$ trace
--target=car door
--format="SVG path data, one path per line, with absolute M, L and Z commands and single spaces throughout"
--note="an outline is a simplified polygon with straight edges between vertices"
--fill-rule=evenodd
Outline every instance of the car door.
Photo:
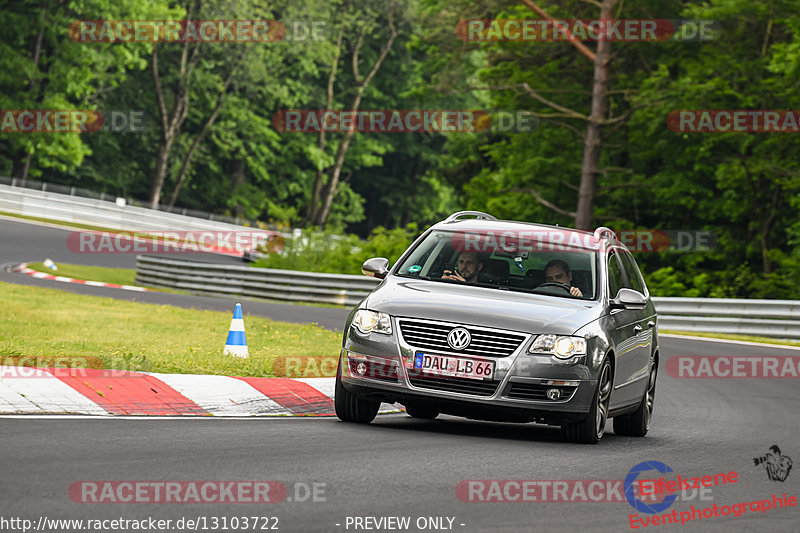
M 637 379 L 642 366 L 642 357 L 645 352 L 640 345 L 643 315 L 641 310 L 631 309 L 614 309 L 609 312 L 612 329 L 611 338 L 614 345 L 616 360 L 615 368 L 614 391 L 612 398 L 614 406 L 629 404 L 641 398 L 642 392 L 640 384 Z M 609 300 L 615 299 L 620 288 L 632 288 L 625 271 L 621 248 L 612 248 L 607 255 L 608 289 L 608 296 Z
M 630 385 L 627 386 L 635 392 L 634 399 L 642 398 L 648 382 L 651 355 L 653 351 L 654 334 L 656 325 L 654 308 L 650 303 L 642 309 L 631 310 L 636 317 L 633 328 L 635 335 L 635 346 L 633 350 L 635 363 Z M 636 291 L 644 296 L 648 296 L 642 277 L 630 252 L 626 250 L 619 250 L 618 254 L 622 264 L 625 281 L 625 287 Z

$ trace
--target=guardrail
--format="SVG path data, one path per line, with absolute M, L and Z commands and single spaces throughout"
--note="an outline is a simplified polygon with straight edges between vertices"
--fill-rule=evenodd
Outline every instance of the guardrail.
M 659 326 L 664 329 L 668 329 L 697 332 L 710 332 L 751 335 L 792 339 L 800 339 L 800 301 L 788 300 L 690 298 L 676 298 L 654 297 L 653 301 L 659 314 Z
M 223 231 L 242 230 L 243 226 L 215 220 L 211 220 L 128 205 L 117 205 L 110 196 L 109 201 L 47 191 L 29 189 L 0 183 L 0 211 L 61 221 L 86 224 L 120 230 L 183 231 Z
M 136 284 L 178 289 L 207 294 L 238 295 L 261 298 L 299 302 L 340 304 L 354 306 L 379 284 L 380 280 L 363 276 L 318 273 L 201 263 L 147 256 L 137 256 Z M 653 297 L 653 301 L 659 314 L 659 328 L 697 332 L 709 332 L 741 334 L 781 338 L 800 339 L 800 301 L 784 300 L 763 300 Z
M 192 262 L 148 256 L 137 256 L 136 283 L 142 285 L 171 288 L 206 294 L 233 295 L 299 302 L 324 303 L 354 306 L 378 284 L 379 280 L 363 276 L 317 273 Z
M 51 187 L 63 191 L 71 189 L 64 186 L 50 185 L 40 182 L 27 182 L 40 184 L 46 189 L 38 190 L 3 184 L 10 179 L 0 177 L 0 211 L 29 216 L 46 218 L 51 220 L 85 224 L 114 230 L 133 231 L 220 231 L 225 232 L 251 230 L 256 226 L 246 227 L 218 220 L 212 220 L 129 205 L 117 205 L 111 196 L 104 196 L 109 200 L 77 196 L 51 191 Z M 303 231 L 297 228 L 286 232 L 281 232 L 286 240 L 285 250 L 294 252 L 320 246 L 319 238 L 338 240 L 345 238 L 337 235 L 327 235 L 321 232 Z M 241 220 L 219 215 L 217 219 Z M 279 231 L 273 227 L 271 231 Z M 205 213 L 211 217 L 216 216 Z M 197 214 L 202 212 L 191 212 Z
M 17 188 L 59 194 L 74 197 L 98 200 L 114 204 L 123 203 L 127 206 L 132 206 L 150 209 L 150 203 L 128 197 L 123 197 L 74 186 L 56 184 L 29 179 L 23 180 L 4 176 L 0 176 L 0 185 L 4 185 Z M 192 209 L 158 204 L 157 211 L 213 221 L 237 225 L 257 226 L 258 222 L 244 217 L 223 215 Z

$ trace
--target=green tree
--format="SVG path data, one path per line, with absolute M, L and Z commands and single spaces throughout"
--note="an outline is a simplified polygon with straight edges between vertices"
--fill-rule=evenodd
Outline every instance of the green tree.
M 145 56 L 149 49 L 137 43 L 108 44 L 79 42 L 70 38 L 70 23 L 85 19 L 119 19 L 124 18 L 163 19 L 173 14 L 166 1 L 155 1 L 144 4 L 130 0 L 44 1 L 20 0 L 11 7 L 7 4 L 0 8 L 0 16 L 7 26 L 0 39 L 0 53 L 5 67 L 0 74 L 0 107 L 4 110 L 93 110 L 96 96 L 123 83 L 131 69 L 140 69 L 146 66 Z M 40 177 L 46 169 L 66 170 L 78 166 L 90 152 L 79 133 L 29 133 L 5 132 L 0 135 L 3 140 L 0 156 L 11 168 L 12 176 L 25 180 L 29 176 Z

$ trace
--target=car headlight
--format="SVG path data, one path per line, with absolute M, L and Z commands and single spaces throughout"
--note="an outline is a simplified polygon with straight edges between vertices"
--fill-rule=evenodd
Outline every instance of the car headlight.
M 391 334 L 392 332 L 390 317 L 388 314 L 376 312 L 365 309 L 360 309 L 355 312 L 352 324 L 360 333 L 365 334 L 373 332 L 385 334 Z
M 570 336 L 562 336 L 550 334 L 538 336 L 528 350 L 529 353 L 553 355 L 558 358 L 567 359 L 577 355 L 586 355 L 586 339 L 582 337 Z

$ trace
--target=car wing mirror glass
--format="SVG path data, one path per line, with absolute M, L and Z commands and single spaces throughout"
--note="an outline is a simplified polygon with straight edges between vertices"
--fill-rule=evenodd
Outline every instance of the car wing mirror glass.
M 372 258 L 365 261 L 362 266 L 362 272 L 364 275 L 381 279 L 385 278 L 388 273 L 389 261 L 385 258 Z
M 616 297 L 610 301 L 611 307 L 613 309 L 641 309 L 645 307 L 648 299 L 641 293 L 635 290 L 627 288 L 621 288 Z

